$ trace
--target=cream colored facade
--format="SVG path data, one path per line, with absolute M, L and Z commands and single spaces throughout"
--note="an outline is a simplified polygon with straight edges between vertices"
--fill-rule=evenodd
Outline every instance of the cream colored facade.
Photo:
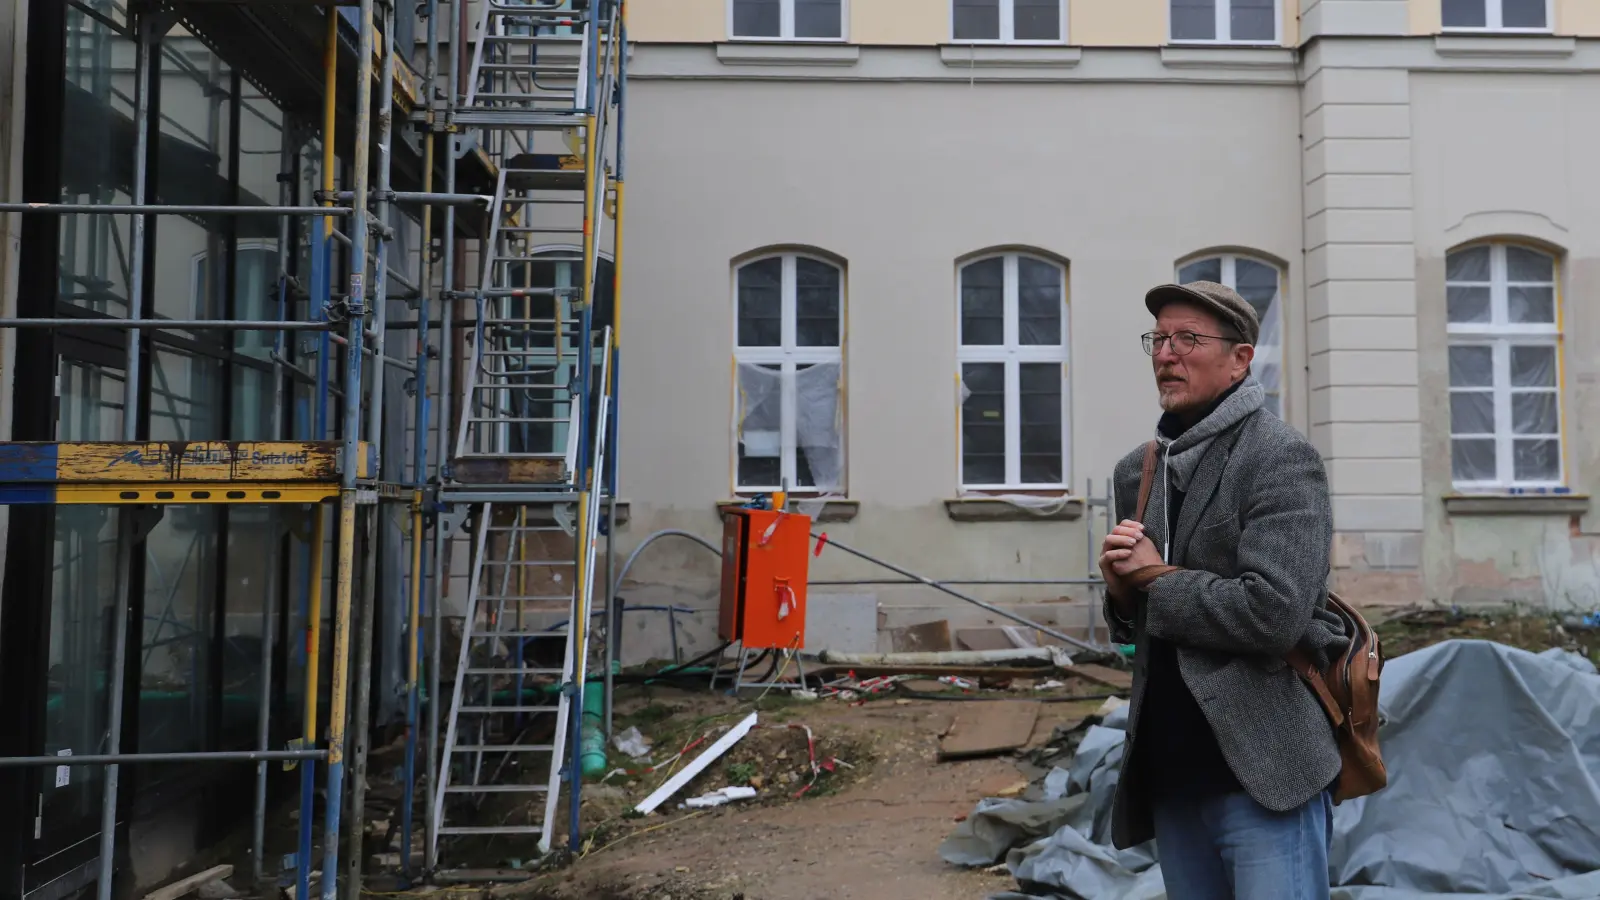
M 629 155 L 622 481 L 630 543 L 664 527 L 715 536 L 718 503 L 737 499 L 739 370 L 733 365 L 738 267 L 769 252 L 809 255 L 838 267 L 844 291 L 841 488 L 825 510 L 829 535 L 934 578 L 992 582 L 970 590 L 1071 628 L 1095 617 L 1084 580 L 1103 525 L 1093 503 L 1116 461 L 1149 435 L 1157 414 L 1148 363 L 1136 339 L 1149 325 L 1139 297 L 1195 259 L 1240 257 L 1277 269 L 1282 415 L 1312 438 L 1327 464 L 1335 511 L 1334 585 L 1369 603 L 1523 602 L 1568 612 L 1600 606 L 1600 529 L 1588 498 L 1600 484 L 1600 453 L 1590 431 L 1600 409 L 1600 312 L 1600 169 L 1590 164 L 1600 129 L 1600 18 L 1587 0 L 1552 0 L 1544 33 L 1441 32 L 1438 0 L 1293 0 L 1280 12 L 1282 46 L 1169 43 L 1165 0 L 1068 0 L 1066 40 L 1053 44 L 951 43 L 948 0 L 845 0 L 845 39 L 831 42 L 729 41 L 726 0 L 634 1 L 631 16 Z M 1054 506 L 997 502 L 962 481 L 961 266 L 987 255 L 1021 252 L 1063 269 L 1065 286 L 1063 483 Z M 840 616 L 874 609 L 880 628 L 950 615 L 954 623 L 982 621 L 978 611 L 926 589 L 871 583 L 814 587 Z M 659 544 L 641 559 L 623 593 L 709 609 L 716 593 L 714 560 L 697 548 Z M 885 572 L 824 550 L 812 578 L 823 581 L 883 580 Z M 1452 377 L 1479 348 L 1499 368 Z M 1491 434 L 1468 428 L 1478 406 L 1495 411 Z M 715 616 L 691 615 L 690 633 L 707 639 Z M 1462 312 L 1483 295 L 1483 323 Z M 1540 321 L 1499 327 L 1509 314 Z

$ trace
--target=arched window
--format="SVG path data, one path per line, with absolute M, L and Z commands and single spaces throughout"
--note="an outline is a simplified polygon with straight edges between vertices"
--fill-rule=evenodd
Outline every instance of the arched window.
M 1068 487 L 1068 396 L 1066 369 L 1069 348 L 1065 266 L 1040 256 L 1010 252 L 965 262 L 958 270 L 959 335 L 957 356 L 960 367 L 960 483 L 965 490 L 1059 489 Z
M 1282 273 L 1277 265 L 1245 255 L 1228 253 L 1209 255 L 1184 263 L 1178 268 L 1177 279 L 1180 284 L 1200 280 L 1217 282 L 1232 288 L 1254 307 L 1261 326 L 1251 369 L 1266 391 L 1266 408 L 1277 415 L 1282 416 L 1283 340 L 1281 289 Z
M 736 489 L 741 492 L 792 491 L 827 493 L 842 491 L 844 462 L 841 405 L 843 379 L 844 269 L 834 262 L 802 253 L 779 253 L 740 263 L 735 270 L 735 355 L 738 388 L 734 424 L 736 447 Z
M 1561 337 L 1556 257 L 1549 253 L 1521 244 L 1494 242 L 1461 247 L 1447 254 L 1446 288 L 1453 481 L 1459 488 L 1483 490 L 1561 485 L 1564 481 L 1560 391 Z

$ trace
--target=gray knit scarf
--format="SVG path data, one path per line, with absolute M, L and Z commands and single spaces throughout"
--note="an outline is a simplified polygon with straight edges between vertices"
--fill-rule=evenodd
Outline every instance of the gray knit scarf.
M 1155 437 L 1162 452 L 1158 462 L 1158 473 L 1165 472 L 1166 478 L 1155 478 L 1146 512 L 1146 531 L 1162 549 L 1172 539 L 1167 521 L 1168 485 L 1187 494 L 1192 479 L 1202 459 L 1216 438 L 1264 406 L 1265 390 L 1254 376 L 1250 374 L 1215 410 L 1175 439 L 1168 438 L 1157 429 Z

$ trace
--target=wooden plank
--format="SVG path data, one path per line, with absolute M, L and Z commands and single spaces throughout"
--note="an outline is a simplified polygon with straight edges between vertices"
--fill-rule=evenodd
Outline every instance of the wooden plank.
M 564 457 L 516 458 L 485 458 L 467 457 L 454 460 L 455 480 L 462 484 L 510 484 L 555 485 L 565 484 L 569 479 Z
M 893 652 L 928 652 L 947 651 L 953 649 L 950 625 L 947 619 L 889 630 Z
M 1120 690 L 1132 690 L 1132 677 L 1131 673 L 1096 664 L 1084 664 L 1068 667 L 1067 674 L 1082 678 Z
M 233 865 L 219 865 L 160 888 L 146 895 L 144 900 L 177 900 L 207 883 L 229 877 L 233 874 L 234 869 Z
M 338 442 L 272 442 L 172 441 L 164 442 L 14 443 L 0 445 L 0 481 L 13 483 L 50 482 L 77 484 L 118 484 L 276 482 L 337 482 L 340 477 L 342 444 Z M 373 470 L 369 444 L 363 443 L 358 448 L 360 467 L 357 477 L 369 477 Z
M 955 715 L 954 722 L 941 741 L 940 759 L 958 759 L 998 754 L 1025 746 L 1031 738 L 1042 705 L 1035 701 L 994 701 L 966 704 Z

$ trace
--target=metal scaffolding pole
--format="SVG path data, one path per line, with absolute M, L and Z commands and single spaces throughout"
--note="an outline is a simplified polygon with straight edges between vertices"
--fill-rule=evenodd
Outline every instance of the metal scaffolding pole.
M 336 900 L 339 866 L 339 838 L 343 798 L 344 756 L 349 694 L 351 626 L 357 519 L 357 467 L 351 464 L 341 470 L 340 515 L 334 646 L 325 822 L 322 900 Z M 343 424 L 344 459 L 356 460 L 359 449 L 362 375 L 366 286 L 366 249 L 369 226 L 365 209 L 358 213 L 349 263 L 349 290 L 343 311 L 349 344 L 345 357 Z M 374 37 L 372 0 L 360 0 L 359 23 L 355 140 L 352 186 L 355 196 L 367 197 L 370 166 Z
M 373 632 L 376 620 L 377 544 L 380 510 L 369 509 L 365 518 L 365 564 L 359 622 L 353 723 L 352 727 L 353 757 L 346 891 L 347 900 L 361 900 L 367 769 L 372 672 Z M 377 196 L 373 280 L 374 353 L 373 380 L 368 401 L 367 438 L 378 458 L 382 459 L 385 387 L 387 380 L 384 365 L 386 348 L 388 243 L 383 236 L 388 223 L 389 202 L 383 198 L 390 188 L 393 90 L 383 89 L 377 118 L 378 142 Z M 380 85 L 389 86 L 394 80 L 393 0 L 383 0 L 383 31 L 384 39 Z M 370 10 L 365 15 L 365 29 L 371 30 Z M 402 855 L 409 855 L 409 847 L 402 849 Z
M 416 367 L 417 371 L 413 456 L 412 538 L 407 629 L 406 723 L 401 832 L 401 873 L 408 882 L 412 873 L 412 852 L 416 782 L 416 756 L 419 740 L 422 606 L 426 588 L 424 493 L 426 487 L 429 416 L 428 389 L 428 332 L 433 281 L 432 230 L 434 205 L 426 202 L 422 209 L 421 289 L 417 309 Z M 433 188 L 436 138 L 434 113 L 437 84 L 437 28 L 438 0 L 428 0 L 425 8 L 427 46 L 424 77 L 424 97 L 427 105 L 423 141 L 423 194 L 428 196 Z M 431 804 L 425 804 L 425 814 L 431 822 Z
M 131 613 L 131 570 L 133 547 L 143 538 L 137 533 L 142 510 L 129 506 L 118 513 L 114 599 L 113 655 L 107 701 L 109 706 L 106 744 L 109 756 L 120 754 L 127 659 L 128 620 Z M 133 197 L 135 205 L 144 205 L 148 170 L 149 96 L 153 57 L 160 34 L 156 31 L 160 13 L 139 15 L 135 66 L 136 76 L 134 109 L 135 149 Z M 99 846 L 98 900 L 111 900 L 115 862 L 115 846 L 120 766 L 115 761 L 105 767 Z M 141 334 L 137 329 L 128 329 L 125 338 L 125 370 L 123 398 L 123 439 L 130 442 L 138 438 Z M 137 215 L 132 218 L 130 243 L 131 269 L 128 312 L 130 321 L 142 318 L 145 245 L 145 218 Z

